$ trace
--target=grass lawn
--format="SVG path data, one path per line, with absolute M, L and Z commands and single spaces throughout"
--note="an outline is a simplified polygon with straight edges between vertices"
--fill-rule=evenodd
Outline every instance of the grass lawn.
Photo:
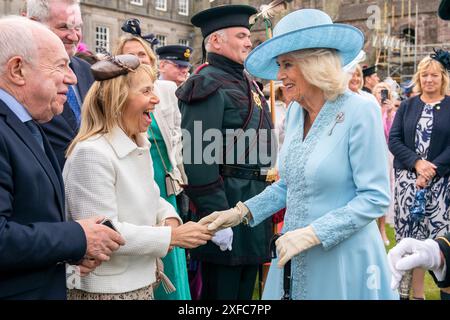
M 426 300 L 440 300 L 440 293 L 432 278 L 428 272 L 427 271 L 425 278 L 425 292 Z M 390 241 L 390 246 L 386 249 L 390 249 L 395 245 L 395 241 L 394 230 L 387 223 L 386 228 L 388 237 Z M 259 298 L 259 280 L 257 280 L 257 281 L 253 295 L 253 300 L 258 300 Z

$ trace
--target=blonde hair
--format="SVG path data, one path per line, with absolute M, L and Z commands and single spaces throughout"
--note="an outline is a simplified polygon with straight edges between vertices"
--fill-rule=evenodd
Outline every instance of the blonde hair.
M 132 41 L 136 41 L 140 43 L 144 49 L 145 52 L 149 58 L 151 63 L 151 67 L 154 71 L 156 74 L 157 70 L 157 59 L 155 54 L 149 45 L 148 42 L 143 39 L 139 37 L 134 36 L 130 34 L 126 34 L 126 35 L 121 36 L 116 46 L 116 48 L 113 54 L 115 55 L 119 55 L 124 54 L 123 49 L 126 43 Z
M 82 108 L 82 118 L 79 132 L 70 145 L 66 153 L 66 157 L 70 155 L 77 143 L 85 140 L 97 134 L 105 134 L 110 133 L 113 128 L 117 126 L 124 127 L 121 118 L 130 90 L 132 80 L 142 74 L 147 74 L 154 82 L 156 79 L 156 74 L 153 68 L 142 63 L 136 70 L 136 72 L 130 72 L 127 74 L 103 81 L 95 81 L 86 95 Z
M 348 83 L 348 79 L 342 67 L 341 59 L 337 51 L 333 49 L 306 49 L 293 52 L 291 54 L 297 61 L 299 67 L 306 81 L 312 85 L 317 87 L 324 92 L 325 99 L 333 101 L 347 90 Z
M 440 62 L 434 59 L 429 56 L 427 56 L 419 63 L 417 71 L 413 77 L 412 82 L 413 80 L 414 86 L 413 91 L 421 94 L 423 93 L 423 89 L 420 82 L 420 75 L 427 70 L 432 66 L 436 67 L 441 73 L 442 77 L 442 85 L 440 91 L 440 95 L 446 95 L 448 92 L 450 80 L 448 72 Z
M 359 74 L 361 81 L 360 79 L 360 84 L 358 88 L 360 91 L 363 88 L 364 84 L 364 79 L 363 75 L 362 68 L 358 63 L 355 68 L 354 73 L 358 73 L 358 76 Z

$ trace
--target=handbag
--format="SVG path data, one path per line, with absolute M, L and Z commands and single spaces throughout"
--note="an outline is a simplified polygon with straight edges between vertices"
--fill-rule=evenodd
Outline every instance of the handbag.
M 153 291 L 157 291 L 155 290 L 162 284 L 165 291 L 168 294 L 172 293 L 176 291 L 175 287 L 168 277 L 164 274 L 164 266 L 163 262 L 161 258 L 157 258 L 156 261 L 156 272 L 155 270 L 156 276 L 156 280 L 152 285 Z
M 173 195 L 178 196 L 183 190 L 182 186 L 181 188 L 182 182 L 174 176 L 173 172 L 170 172 L 166 171 L 165 180 L 166 193 L 169 196 Z
M 283 274 L 283 295 L 280 300 L 292 300 L 291 291 L 291 284 L 292 280 L 291 269 L 291 260 L 290 260 L 285 264 Z M 271 240 L 270 244 L 271 258 L 274 259 L 277 257 L 276 247 L 275 243 L 277 239 L 283 235 L 284 234 L 279 233 L 275 234 Z
M 172 195 L 178 196 L 183 190 L 183 181 L 179 178 L 176 177 L 173 172 L 169 172 L 166 165 L 161 153 L 160 149 L 156 141 L 155 136 L 151 127 L 149 127 L 149 128 L 151 132 L 153 141 L 157 149 L 160 158 L 164 168 L 165 174 L 165 185 L 166 193 L 168 197 Z

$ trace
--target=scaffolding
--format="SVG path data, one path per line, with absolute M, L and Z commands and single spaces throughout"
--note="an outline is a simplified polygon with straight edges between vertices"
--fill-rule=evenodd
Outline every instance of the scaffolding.
M 403 24 L 404 30 L 396 30 L 396 5 L 395 1 L 389 1 L 385 0 L 382 23 L 378 30 L 377 34 L 373 40 L 373 45 L 376 50 L 376 64 L 386 71 L 386 75 L 394 79 L 399 83 L 405 83 L 411 80 L 417 68 L 418 63 L 426 56 L 433 52 L 434 48 L 450 49 L 450 43 L 442 43 L 420 44 L 418 35 L 419 25 L 419 4 L 417 0 L 413 6 L 412 0 L 401 0 L 401 9 L 400 18 L 407 18 L 407 24 Z M 413 15 L 413 7 L 416 8 Z

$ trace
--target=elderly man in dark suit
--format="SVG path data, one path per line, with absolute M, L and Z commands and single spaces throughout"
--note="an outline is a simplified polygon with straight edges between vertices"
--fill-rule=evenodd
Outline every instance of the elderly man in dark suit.
M 67 94 L 68 98 L 64 105 L 64 109 L 61 114 L 56 116 L 49 122 L 42 126 L 56 154 L 60 166 L 62 171 L 65 161 L 65 153 L 69 145 L 78 132 L 81 118 L 81 107 L 86 94 L 94 80 L 90 70 L 90 65 L 81 59 L 74 56 L 76 52 L 77 46 L 81 39 L 82 33 L 81 29 L 82 25 L 82 20 L 80 6 L 77 0 L 27 0 L 27 16 L 46 25 L 61 39 L 70 58 L 70 67 L 74 72 L 78 81 L 76 85 L 71 85 Z
M 55 34 L 40 24 L 18 16 L 0 19 L 0 299 L 66 299 L 66 281 L 65 262 L 78 264 L 81 275 L 87 274 L 102 262 L 108 260 L 111 253 L 124 244 L 123 238 L 115 231 L 99 223 L 103 217 L 95 217 L 85 220 L 65 222 L 63 181 L 55 155 L 39 124 L 50 120 L 62 111 L 68 86 L 76 83 L 76 77 L 68 65 L 69 58 L 61 42 Z

